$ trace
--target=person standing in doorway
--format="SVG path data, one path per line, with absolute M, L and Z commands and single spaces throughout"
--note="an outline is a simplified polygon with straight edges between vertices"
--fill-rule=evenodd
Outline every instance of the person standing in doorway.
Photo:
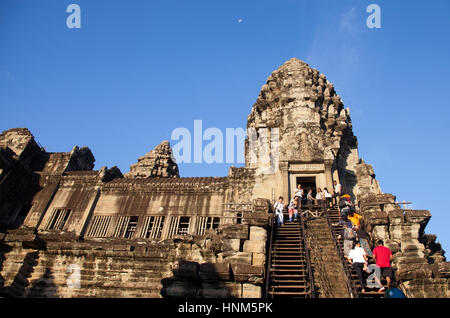
M 327 208 L 331 207 L 332 203 L 332 195 L 329 193 L 327 188 L 325 187 L 323 191 L 324 195 L 325 205 L 326 203 Z
M 317 189 L 316 198 L 316 202 L 319 207 L 323 209 L 324 207 L 324 196 L 322 191 L 321 188 L 319 188 Z
M 303 190 L 300 183 L 295 191 L 295 192 L 294 196 L 297 197 L 298 207 L 298 211 L 301 212 L 302 204 L 303 194 Z
M 341 184 L 339 184 L 335 179 L 334 184 L 334 191 L 333 196 L 335 205 L 337 205 L 339 201 L 339 197 L 341 196 L 342 192 L 342 188 Z
M 311 210 L 312 210 L 313 203 L 314 199 L 312 193 L 312 189 L 309 189 L 307 196 L 307 205 L 310 211 Z

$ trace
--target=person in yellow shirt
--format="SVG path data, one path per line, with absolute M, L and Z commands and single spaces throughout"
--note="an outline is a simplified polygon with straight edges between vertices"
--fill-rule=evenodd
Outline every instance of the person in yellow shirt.
M 360 222 L 360 221 L 363 217 L 360 215 L 352 211 L 350 211 L 350 213 L 348 215 L 348 220 L 350 220 L 354 228 L 359 228 Z

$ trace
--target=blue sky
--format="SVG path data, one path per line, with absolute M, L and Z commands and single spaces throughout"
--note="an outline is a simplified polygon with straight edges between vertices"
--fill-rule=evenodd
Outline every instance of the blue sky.
M 299 58 L 326 75 L 351 112 L 354 133 L 358 137 L 360 156 L 373 166 L 383 191 L 414 203 L 413 208 L 430 210 L 433 216 L 426 232 L 437 234 L 445 249 L 450 247 L 450 225 L 446 201 L 449 190 L 450 174 L 448 167 L 450 100 L 446 95 L 450 73 L 450 45 L 448 38 L 450 27 L 450 3 L 446 0 L 422 1 L 388 1 L 370 0 L 313 1 L 287 0 L 209 1 L 39 0 L 0 0 L 0 130 L 16 127 L 27 127 L 48 151 L 70 151 L 74 145 L 90 147 L 96 158 L 96 168 L 117 165 L 124 173 L 140 157 L 165 139 L 170 140 L 171 133 L 177 126 L 192 129 L 195 118 L 203 121 L 203 127 L 231 128 L 246 127 L 246 120 L 262 86 L 271 72 L 293 57 Z M 180 164 L 181 176 L 222 176 L 227 174 L 229 164 Z M 372 2 L 381 7 L 381 29 L 370 29 L 366 27 L 367 7 Z M 73 2 L 81 7 L 81 29 L 68 29 L 66 7 Z

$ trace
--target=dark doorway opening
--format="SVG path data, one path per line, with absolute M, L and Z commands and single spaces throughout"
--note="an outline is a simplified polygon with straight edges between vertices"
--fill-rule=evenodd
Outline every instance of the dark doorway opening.
M 314 198 L 316 194 L 316 179 L 313 175 L 313 177 L 297 177 L 296 180 L 296 186 L 298 187 L 299 184 L 301 184 L 304 193 L 303 198 L 306 199 L 307 194 L 310 189 L 312 189 L 312 194 Z

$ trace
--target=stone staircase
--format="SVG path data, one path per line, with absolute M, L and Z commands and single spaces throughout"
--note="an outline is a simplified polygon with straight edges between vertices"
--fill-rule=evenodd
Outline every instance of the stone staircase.
M 271 252 L 270 277 L 267 296 L 272 298 L 285 297 L 297 297 L 306 298 L 311 297 L 311 288 L 308 276 L 308 270 L 302 234 L 302 229 L 298 220 L 290 222 L 287 214 L 285 214 L 285 224 L 279 227 L 275 225 L 273 236 L 273 240 Z
M 366 290 L 363 294 L 361 291 L 361 286 L 357 276 L 356 272 L 353 267 L 349 262 L 346 262 L 347 269 L 350 273 L 353 285 L 355 286 L 358 293 L 358 297 L 367 298 L 382 298 L 385 294 L 382 292 L 377 292 L 379 288 L 373 289 L 366 288 Z M 337 224 L 340 218 L 338 208 L 336 207 L 331 207 L 328 211 L 332 224 Z M 333 234 L 338 242 L 340 248 L 342 252 L 344 251 L 343 246 L 343 238 L 338 239 L 338 235 L 342 229 L 342 225 L 333 226 L 332 230 Z M 387 284 L 385 279 L 382 279 L 381 282 L 387 289 Z M 372 260 L 369 259 L 369 264 L 373 264 Z
M 330 232 L 326 218 L 320 217 L 321 218 L 311 219 L 306 222 L 306 229 L 308 241 L 308 247 L 310 248 L 311 262 L 313 268 L 314 278 L 320 298 L 348 298 L 350 295 L 346 283 L 347 278 L 344 273 L 341 260 L 336 250 L 335 245 Z

